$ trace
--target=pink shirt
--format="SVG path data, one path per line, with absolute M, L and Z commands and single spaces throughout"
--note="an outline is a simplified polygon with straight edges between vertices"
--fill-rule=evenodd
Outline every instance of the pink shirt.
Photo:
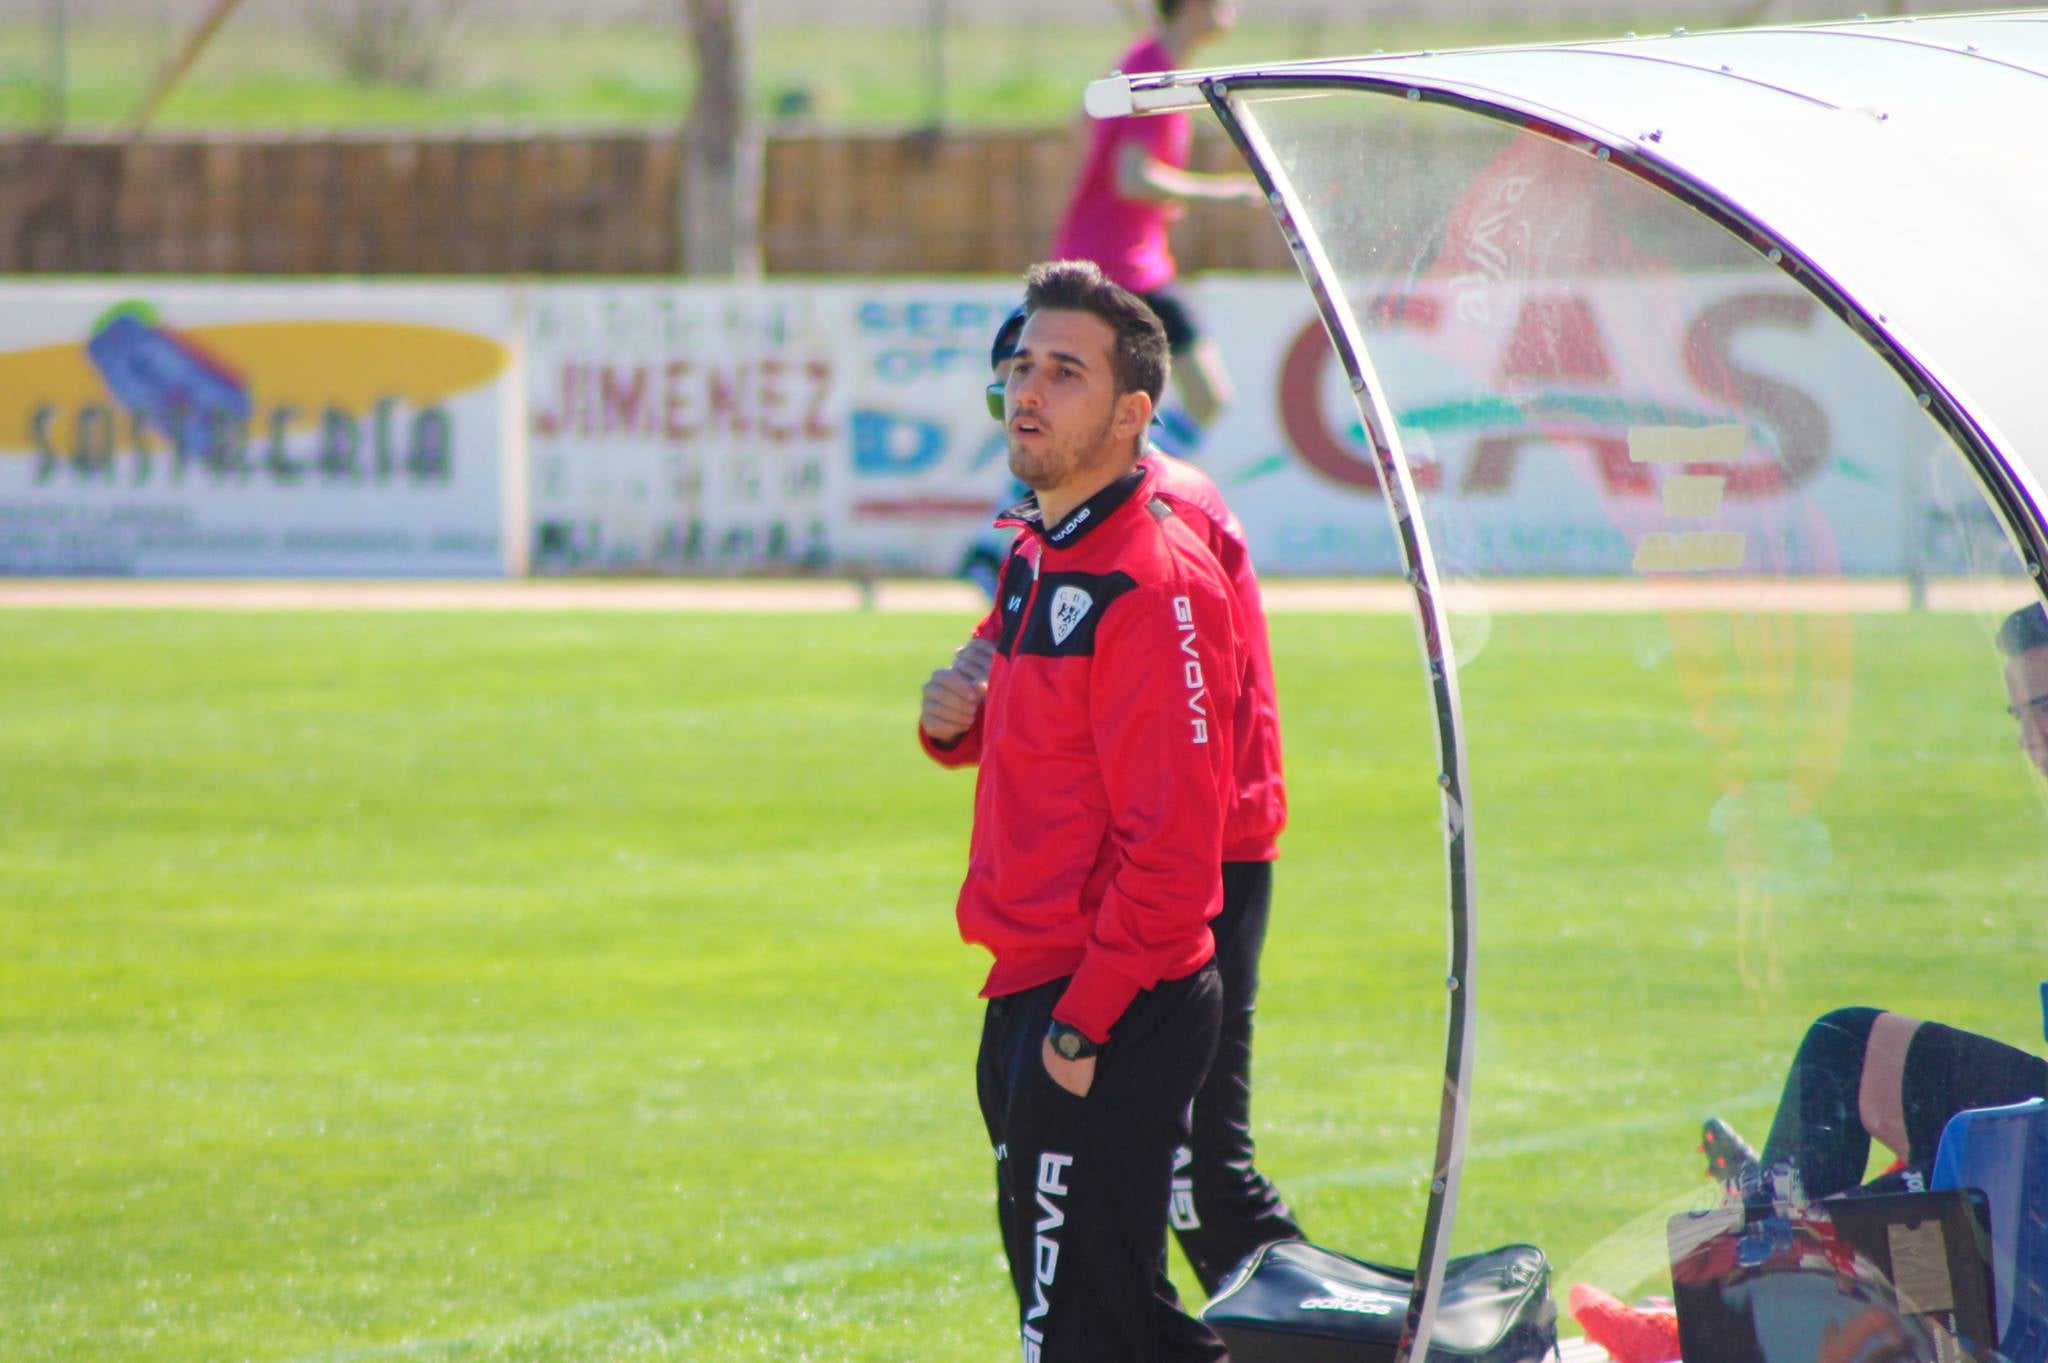
M 1168 285 L 1178 272 L 1166 237 L 1168 224 L 1178 212 L 1177 205 L 1126 198 L 1117 190 L 1117 161 L 1125 144 L 1142 145 L 1151 157 L 1176 169 L 1187 166 L 1192 142 L 1192 118 L 1186 111 L 1167 114 L 1093 121 L 1086 161 L 1054 243 L 1052 258 L 1093 260 L 1111 280 L 1137 293 L 1148 292 Z M 1173 69 L 1173 57 L 1154 35 L 1138 42 L 1122 58 L 1117 69 L 1129 74 Z

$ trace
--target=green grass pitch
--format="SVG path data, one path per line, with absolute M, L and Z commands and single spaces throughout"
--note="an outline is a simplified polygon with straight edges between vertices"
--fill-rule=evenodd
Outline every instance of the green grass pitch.
M 937 615 L 241 614 L 11 611 L 0 622 L 0 1358 L 31 1361 L 692 1359 L 892 1363 L 1012 1357 L 1014 1345 L 971 1076 L 983 955 L 958 943 L 949 911 L 964 853 L 971 779 L 927 764 L 912 741 L 917 688 L 968 623 Z M 1759 1135 L 1796 1031 L 1817 1008 L 1860 1001 L 1925 1011 L 2028 1044 L 2043 949 L 2041 801 L 2016 752 L 1981 623 L 1957 616 L 1870 616 L 1833 631 L 1791 617 L 1765 649 L 1739 632 L 1679 647 L 1660 617 L 1500 617 L 1461 681 L 1472 716 L 1473 833 L 1481 854 L 1480 1062 L 1460 1247 L 1527 1238 L 1615 1291 L 1655 1287 L 1657 1209 L 1703 1189 L 1688 1143 L 1711 1106 Z M 1258 1043 L 1261 1156 L 1320 1241 L 1383 1260 L 1413 1256 L 1433 1141 L 1443 1032 L 1444 900 L 1434 746 L 1409 619 L 1289 614 L 1274 619 L 1295 816 L 1279 871 Z

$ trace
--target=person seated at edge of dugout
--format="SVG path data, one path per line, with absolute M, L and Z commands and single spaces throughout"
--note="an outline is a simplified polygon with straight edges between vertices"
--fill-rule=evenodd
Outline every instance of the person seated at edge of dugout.
M 1808 1197 L 1821 1198 L 1849 1191 L 1861 1183 L 1873 1137 L 1903 1163 L 1872 1186 L 1875 1190 L 1924 1186 L 1944 1126 L 1959 1111 L 2048 1097 L 2048 1061 L 1985 1037 L 1892 1012 L 1857 1006 L 1834 1011 L 1813 1022 L 1795 1055 L 1771 1130 L 1759 1154 L 1718 1119 L 1707 1122 L 1703 1144 L 1711 1173 L 1726 1184 L 1740 1187 L 1746 1174 L 1789 1162 Z M 2039 772 L 2048 777 L 2048 612 L 2031 604 L 2008 616 L 1998 634 L 2011 715 L 2018 721 L 2020 745 Z
M 968 867 L 955 909 L 962 936 L 993 954 L 976 1085 L 997 1168 L 1001 1230 L 1017 1296 L 1024 1357 L 1044 1363 L 1224 1360 L 1216 1335 L 1184 1311 L 1163 1269 L 1173 1154 L 1188 1138 L 1188 1110 L 1215 1051 L 1222 1001 L 1209 922 L 1220 909 L 1222 832 L 1231 795 L 1237 694 L 1247 663 L 1235 599 L 1223 570 L 1188 525 L 1154 494 L 1157 473 L 1140 462 L 1146 430 L 1169 369 L 1164 333 L 1152 310 L 1084 261 L 1038 265 L 1027 275 L 1027 319 L 1005 393 L 1010 469 L 1034 491 L 1008 518 L 1020 531 L 1005 559 L 995 606 L 977 632 L 981 665 L 939 669 L 923 688 L 920 743 L 943 766 L 978 765 Z
M 1770 1131 L 1760 1153 L 1717 1116 L 1704 1122 L 1701 1145 L 1709 1172 L 1730 1196 L 1756 1201 L 1780 1195 L 1774 1171 L 1789 1170 L 1796 1178 L 1797 1194 L 1812 1199 L 1925 1189 L 1948 1121 L 1961 1112 L 2048 1097 L 2048 1061 L 1989 1037 L 1871 1007 L 1845 1007 L 1828 1012 L 1810 1025 L 1792 1060 Z M 2034 766 L 2048 777 L 2048 613 L 2032 604 L 2010 614 L 1998 634 L 2010 711 L 2019 726 L 2019 743 Z M 1671 1341 L 1675 1327 L 1668 1308 L 1629 1307 L 1594 1292 L 1603 1340 Z M 1896 1157 L 1894 1167 L 1868 1183 L 1863 1182 L 1873 1138 Z M 1574 1310 L 1591 1335 L 1593 1330 L 1574 1288 Z

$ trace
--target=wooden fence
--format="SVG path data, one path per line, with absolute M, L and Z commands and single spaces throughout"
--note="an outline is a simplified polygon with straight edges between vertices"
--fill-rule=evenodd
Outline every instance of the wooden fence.
M 682 156 L 677 138 L 638 132 L 443 137 L 409 135 L 68 137 L 0 139 L 0 273 L 296 275 L 660 275 L 676 273 L 681 256 Z M 1046 252 L 1079 162 L 1077 137 L 1065 131 L 916 134 L 775 133 L 765 147 L 762 236 L 766 270 L 776 274 L 1015 273 Z M 1278 231 L 1262 209 L 1240 205 L 1200 205 L 1176 226 L 1176 250 L 1186 269 L 1291 269 Z M 1197 143 L 1197 165 L 1214 170 L 1237 166 L 1232 149 L 1207 131 Z

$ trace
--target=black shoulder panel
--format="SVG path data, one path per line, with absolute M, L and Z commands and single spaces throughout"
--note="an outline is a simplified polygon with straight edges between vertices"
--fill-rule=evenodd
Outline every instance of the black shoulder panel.
M 1012 656 L 1023 654 L 1046 656 L 1086 656 L 1094 654 L 1097 625 L 1110 604 L 1137 586 L 1135 579 L 1120 571 L 1104 574 L 1046 571 L 1036 586 L 1036 596 L 1014 647 L 1007 650 Z

